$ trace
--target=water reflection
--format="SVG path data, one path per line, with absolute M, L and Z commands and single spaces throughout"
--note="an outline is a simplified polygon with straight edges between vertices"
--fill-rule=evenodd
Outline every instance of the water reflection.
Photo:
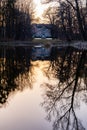
M 81 102 L 87 103 L 87 55 L 87 51 L 85 50 L 80 50 L 70 47 L 66 47 L 62 48 L 54 47 L 52 48 L 50 56 L 50 61 L 49 59 L 45 61 L 45 58 L 42 62 L 40 59 L 36 59 L 36 61 L 31 61 L 31 51 L 32 51 L 31 47 L 10 47 L 3 48 L 5 47 L 0 47 L 0 105 L 1 107 L 6 103 L 8 98 L 11 93 L 19 91 L 23 91 L 26 86 L 30 88 L 32 88 L 36 83 L 36 86 L 41 86 L 41 90 L 44 91 L 43 97 L 42 106 L 46 110 L 47 114 L 47 119 L 53 121 L 53 130 L 83 130 L 85 129 L 82 122 L 81 121 L 78 116 L 77 108 L 81 108 L 80 107 Z M 36 91 L 40 92 L 39 88 L 37 87 L 37 90 L 35 90 L 36 93 Z
M 57 47 L 56 49 L 55 47 L 52 53 L 52 58 L 51 69 L 54 70 L 55 74 L 54 72 L 55 77 L 59 80 L 58 84 L 54 85 L 54 86 L 49 83 L 45 83 L 44 85 L 45 89 L 44 101 L 42 105 L 44 106 L 48 114 L 47 117 L 49 121 L 54 114 L 55 120 L 54 119 L 53 129 L 56 130 L 83 130 L 85 129 L 77 116 L 75 109 L 75 108 L 80 107 L 80 101 L 84 101 L 86 104 L 87 100 L 87 63 L 86 59 L 87 57 L 87 53 L 84 49 L 83 51 L 77 50 L 73 48 L 68 47 L 58 51 Z M 49 76 L 48 72 L 47 75 Z
M 22 86 L 26 83 L 23 84 L 22 79 L 23 81 L 23 76 L 26 76 L 26 78 L 28 74 L 27 72 L 29 71 L 30 67 L 30 48 L 18 47 L 12 47 L 8 48 L 10 47 L 3 48 L 5 47 L 1 47 L 0 50 L 0 104 L 4 104 L 6 101 L 9 95 L 12 91 L 15 91 L 19 89 L 22 90 L 24 86 Z M 17 83 L 18 81 L 18 83 L 21 82 L 21 86 L 18 86 Z

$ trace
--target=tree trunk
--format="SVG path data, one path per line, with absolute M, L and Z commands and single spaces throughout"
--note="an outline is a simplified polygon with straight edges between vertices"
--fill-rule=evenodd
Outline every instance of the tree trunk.
M 78 22 L 79 26 L 79 30 L 82 36 L 83 40 L 87 40 L 86 34 L 84 29 L 83 26 L 82 19 L 80 14 L 79 3 L 78 5 L 78 0 L 75 0 L 76 7 L 76 11 Z

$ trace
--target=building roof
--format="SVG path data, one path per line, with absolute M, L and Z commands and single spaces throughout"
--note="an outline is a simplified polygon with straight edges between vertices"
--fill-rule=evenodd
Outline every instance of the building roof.
M 32 29 L 33 37 L 36 38 L 46 38 L 51 37 L 51 34 L 50 29 L 51 25 L 49 24 L 32 24 Z

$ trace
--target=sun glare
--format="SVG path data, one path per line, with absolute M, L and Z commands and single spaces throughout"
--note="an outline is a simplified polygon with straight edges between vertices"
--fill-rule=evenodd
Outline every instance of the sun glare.
M 40 17 L 41 17 L 44 11 L 44 7 L 45 8 L 41 3 L 41 0 L 33 0 L 36 6 L 36 15 Z

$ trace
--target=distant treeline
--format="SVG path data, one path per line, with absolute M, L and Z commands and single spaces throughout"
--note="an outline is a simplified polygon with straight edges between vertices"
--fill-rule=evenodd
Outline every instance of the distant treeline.
M 48 19 L 49 23 L 53 26 L 49 29 L 51 29 L 51 34 L 53 38 L 65 39 L 69 41 L 74 40 L 85 40 L 86 42 L 87 38 L 87 0 L 81 1 L 83 0 L 67 0 L 63 1 L 65 0 L 58 1 L 54 0 L 56 3 L 54 7 L 49 7 L 47 11 L 45 11 L 44 16 Z M 53 0 L 48 0 L 47 3 L 52 1 Z
M 58 5 L 56 2 L 56 6 L 52 7 L 50 5 L 48 9 L 44 11 L 44 18 L 49 21 L 49 25 L 51 25 L 52 26 L 48 27 L 51 33 L 51 37 L 54 39 L 56 38 L 69 41 L 76 40 L 82 40 L 86 41 L 87 39 L 87 4 L 86 0 L 85 1 L 84 6 L 82 0 L 64 0 L 66 1 L 61 0 L 58 1 Z M 32 0 L 27 1 L 28 3 L 26 6 L 25 0 L 23 4 L 22 1 L 18 5 L 18 0 L 0 0 L 0 41 L 11 40 L 28 40 L 32 39 L 32 34 L 33 36 L 32 29 L 32 24 L 31 24 L 34 17 L 33 18 L 35 11 L 31 3 L 32 3 Z M 48 0 L 50 1 L 52 0 Z
M 21 40 L 30 39 L 32 38 L 31 27 L 31 17 L 29 13 L 30 13 L 28 8 L 26 8 L 25 12 L 24 10 L 24 6 L 22 3 L 20 8 L 16 7 L 19 5 L 16 4 L 16 0 L 1 0 L 0 3 L 0 41 L 3 40 L 1 41 L 5 40 L 3 41 L 8 40 Z

